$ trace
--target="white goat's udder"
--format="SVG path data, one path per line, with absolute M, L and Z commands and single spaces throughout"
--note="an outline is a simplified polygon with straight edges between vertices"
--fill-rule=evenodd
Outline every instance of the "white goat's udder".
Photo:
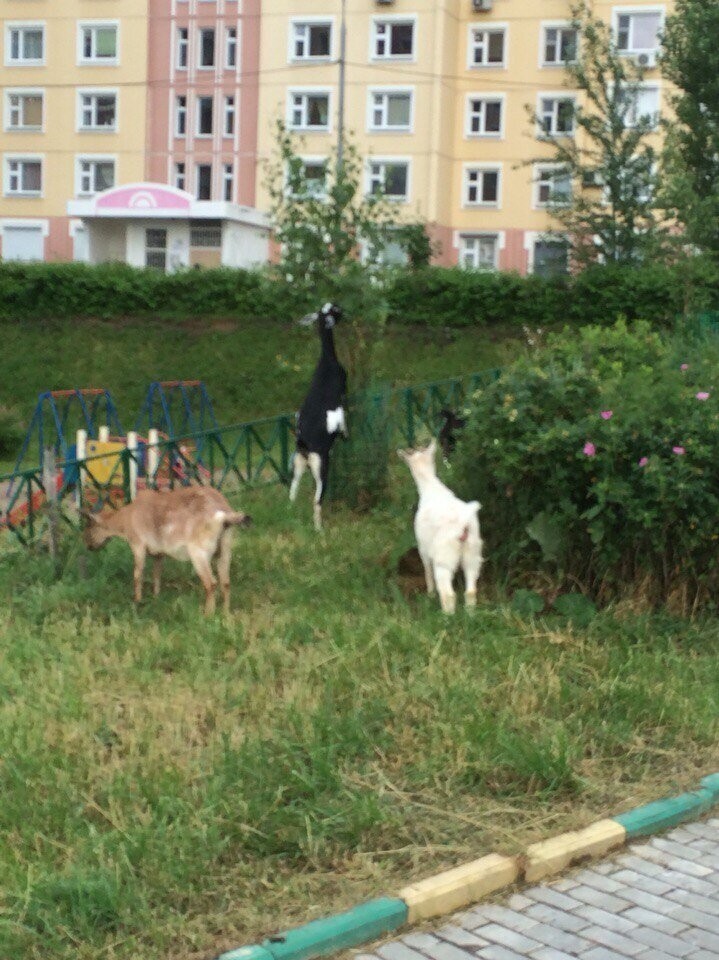
M 334 410 L 327 410 L 326 420 L 327 430 L 328 433 L 334 433 L 340 431 L 344 431 L 345 427 L 345 415 L 343 407 L 339 407 Z

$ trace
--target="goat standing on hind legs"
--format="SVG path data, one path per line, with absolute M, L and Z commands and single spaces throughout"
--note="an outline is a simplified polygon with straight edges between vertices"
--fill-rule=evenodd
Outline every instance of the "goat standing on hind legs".
M 293 477 L 289 493 L 290 501 L 295 500 L 301 478 L 308 465 L 315 481 L 314 516 L 315 529 L 320 530 L 323 526 L 321 509 L 326 489 L 329 470 L 329 454 L 338 433 L 347 434 L 344 406 L 347 386 L 347 373 L 336 356 L 333 329 L 343 316 L 340 308 L 331 303 L 327 303 L 315 314 L 311 314 L 300 322 L 307 325 L 316 323 L 321 345 L 321 354 L 307 395 L 298 414 L 296 436 L 296 450 L 293 467 Z
M 435 463 L 436 443 L 433 439 L 427 448 L 420 450 L 398 450 L 398 454 L 408 465 L 419 491 L 419 503 L 414 523 L 419 553 L 423 564 L 428 594 L 433 594 L 436 585 L 443 613 L 455 613 L 456 599 L 452 583 L 455 572 L 461 565 L 465 580 L 465 605 L 470 610 L 476 606 L 477 583 L 483 562 L 482 547 L 478 518 L 480 505 L 477 501 L 463 502 L 437 478 Z

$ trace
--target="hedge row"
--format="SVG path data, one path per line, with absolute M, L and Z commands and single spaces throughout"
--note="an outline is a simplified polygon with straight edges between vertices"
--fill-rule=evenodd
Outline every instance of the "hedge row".
M 594 267 L 574 277 L 544 278 L 506 273 L 476 273 L 444 268 L 398 271 L 389 279 L 388 296 L 390 321 L 397 323 L 448 326 L 511 324 L 542 326 L 560 321 L 610 323 L 620 315 L 666 324 L 689 306 L 694 310 L 719 305 L 719 270 L 699 259 L 688 266 Z M 233 316 L 239 319 L 281 319 L 307 308 L 312 299 L 300 285 L 273 279 L 264 272 L 227 269 L 188 271 L 168 275 L 152 270 L 139 270 L 125 265 L 45 264 L 0 263 L 0 319 L 45 319 L 65 317 L 117 318 L 127 316 Z

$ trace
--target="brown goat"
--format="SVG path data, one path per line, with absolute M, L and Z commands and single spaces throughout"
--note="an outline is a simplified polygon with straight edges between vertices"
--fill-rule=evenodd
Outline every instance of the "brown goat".
M 134 501 L 117 509 L 106 508 L 97 514 L 86 514 L 87 523 L 83 532 L 84 542 L 89 549 L 97 550 L 113 537 L 125 539 L 129 544 L 134 557 L 134 599 L 138 604 L 142 598 L 142 577 L 147 554 L 154 558 L 153 583 L 155 596 L 159 595 L 162 557 L 167 556 L 192 562 L 205 590 L 205 615 L 214 613 L 216 581 L 211 566 L 211 560 L 217 556 L 217 570 L 225 612 L 229 611 L 232 526 L 248 526 L 252 519 L 247 515 L 233 510 L 223 495 L 213 487 L 189 486 L 167 491 L 142 490 Z

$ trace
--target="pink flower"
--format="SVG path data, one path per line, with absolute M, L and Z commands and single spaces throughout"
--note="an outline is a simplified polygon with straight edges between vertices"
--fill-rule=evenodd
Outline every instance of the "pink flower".
M 607 420 L 611 419 L 613 415 L 613 411 L 609 410 L 604 410 L 606 411 L 602 411 L 600 415 L 601 415 L 602 419 Z
M 685 448 L 681 446 L 674 446 L 671 451 L 677 455 L 684 455 L 686 452 Z
M 687 363 L 682 363 L 680 367 L 680 370 L 684 371 L 688 370 L 689 366 Z
M 699 401 L 704 401 L 708 400 L 710 396 L 709 392 L 700 391 L 696 393 L 696 399 L 701 400 Z
M 594 457 L 596 453 L 596 448 L 594 444 L 590 442 L 586 442 L 584 446 L 583 451 L 584 455 L 588 457 Z
M 644 456 L 638 461 L 638 466 L 641 467 L 645 467 L 648 463 L 648 457 Z

